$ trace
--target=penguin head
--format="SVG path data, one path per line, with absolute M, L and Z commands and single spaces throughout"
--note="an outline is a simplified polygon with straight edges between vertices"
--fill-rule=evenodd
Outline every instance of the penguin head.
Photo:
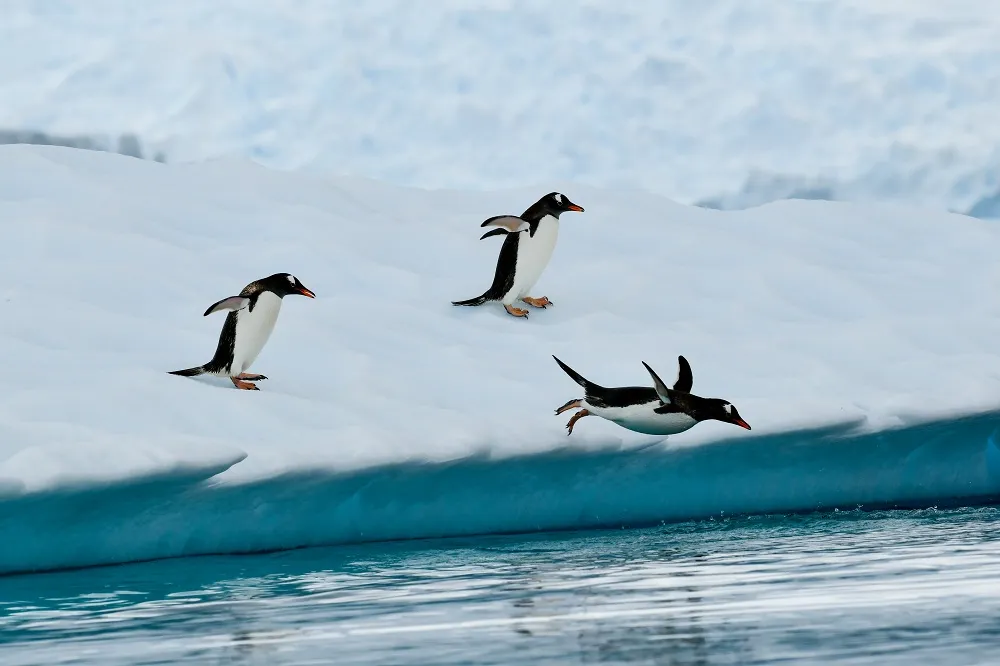
M 547 214 L 557 218 L 564 212 L 583 212 L 584 208 L 574 203 L 565 195 L 558 192 L 552 192 L 545 196 L 538 202 Z
M 315 294 L 301 283 L 296 276 L 287 273 L 276 273 L 258 282 L 265 289 L 274 293 L 280 297 L 291 295 L 303 295 L 311 298 L 315 298 Z
M 699 420 L 716 420 L 736 425 L 751 431 L 750 426 L 740 415 L 735 407 L 729 402 L 721 399 L 713 398 L 706 398 L 699 401 L 697 408 L 697 412 L 694 416 Z

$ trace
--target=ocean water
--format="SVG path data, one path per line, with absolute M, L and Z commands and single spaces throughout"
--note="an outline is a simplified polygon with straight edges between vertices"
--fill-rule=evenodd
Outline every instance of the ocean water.
M 976 664 L 997 663 L 1000 640 L 1000 510 L 988 507 L 971 509 L 833 513 L 706 520 L 642 529 L 387 543 L 353 547 L 321 548 L 249 556 L 183 558 L 119 566 L 0 578 L 0 662 L 6 666 L 37 664 L 620 664 Z

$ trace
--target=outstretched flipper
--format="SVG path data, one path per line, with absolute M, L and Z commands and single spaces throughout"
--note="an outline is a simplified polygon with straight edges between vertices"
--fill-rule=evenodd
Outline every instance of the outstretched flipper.
M 481 228 L 490 226 L 495 228 L 485 233 L 480 239 L 481 240 L 494 235 L 505 235 L 511 233 L 515 233 L 529 229 L 530 225 L 526 221 L 519 217 L 510 215 L 502 215 L 489 218 L 481 224 Z
M 234 312 L 245 308 L 250 302 L 249 298 L 241 296 L 230 296 L 215 303 L 206 310 L 203 316 L 207 316 L 212 313 L 225 310 Z
M 693 374 L 690 366 L 686 359 L 682 355 L 678 357 L 679 368 L 678 377 L 674 385 L 673 390 L 678 392 L 687 393 L 691 393 L 693 385 Z
M 693 375 L 689 364 L 683 356 L 678 356 L 679 368 L 678 377 L 674 385 L 673 389 L 668 388 L 662 380 L 648 364 L 643 361 L 642 363 L 652 378 L 654 383 L 654 387 L 658 396 L 663 403 L 668 404 L 674 402 L 675 393 L 689 394 L 693 386 Z
M 512 215 L 493 216 L 482 223 L 480 227 L 488 227 L 488 226 L 501 228 L 510 233 L 514 233 L 529 229 L 529 223 L 520 217 Z
M 505 235 L 531 229 L 529 223 L 519 217 L 510 215 L 502 215 L 489 218 L 481 224 L 481 227 L 496 227 L 482 235 L 480 240 L 497 235 Z
M 486 239 L 485 238 L 497 235 L 506 235 L 510 233 L 508 230 L 500 228 L 494 229 L 482 235 L 480 240 Z

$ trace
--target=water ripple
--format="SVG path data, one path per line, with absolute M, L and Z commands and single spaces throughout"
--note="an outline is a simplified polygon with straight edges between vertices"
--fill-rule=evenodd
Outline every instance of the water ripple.
M 650 529 L 509 538 L 497 537 L 307 550 L 263 556 L 190 558 L 134 565 L 0 579 L 0 662 L 10 666 L 37 664 L 280 664 L 335 663 L 534 664 L 581 663 L 770 664 L 791 660 L 844 664 L 990 663 L 1000 632 L 1000 559 L 995 557 L 1000 510 L 986 508 L 875 513 L 841 512 L 808 516 L 774 516 L 693 522 Z

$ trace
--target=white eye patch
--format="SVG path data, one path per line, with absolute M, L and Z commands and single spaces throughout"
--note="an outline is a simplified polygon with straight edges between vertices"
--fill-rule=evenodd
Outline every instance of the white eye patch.
M 724 405 L 724 408 L 727 414 L 732 414 L 732 405 L 728 403 Z
M 560 193 L 556 193 L 554 197 L 555 201 L 559 204 L 563 204 L 563 197 Z
M 297 284 L 296 283 L 296 279 L 294 276 L 290 275 L 288 275 L 287 278 L 289 282 L 293 285 Z

